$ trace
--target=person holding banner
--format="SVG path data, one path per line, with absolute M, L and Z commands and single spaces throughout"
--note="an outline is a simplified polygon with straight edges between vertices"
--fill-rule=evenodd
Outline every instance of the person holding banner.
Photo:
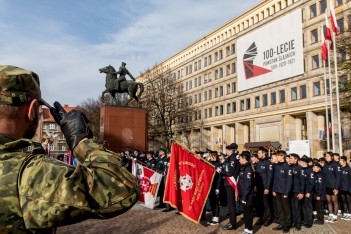
M 240 201 L 243 213 L 244 222 L 245 224 L 245 228 L 243 234 L 253 234 L 253 199 L 254 177 L 254 173 L 250 163 L 251 156 L 249 151 L 244 151 L 240 154 L 239 161 L 241 166 L 242 166 L 238 181 L 238 188 Z
M 159 171 L 164 172 L 165 166 L 166 161 L 167 159 L 165 154 L 166 150 L 161 148 L 159 151 L 159 159 L 156 165 L 156 170 Z M 157 208 L 165 208 L 165 203 L 164 205 L 163 199 L 165 187 L 164 179 L 162 179 L 160 184 L 158 192 L 158 196 L 160 197 L 160 201 L 158 206 L 155 207 Z
M 237 154 L 236 151 L 238 147 L 237 143 L 232 143 L 226 147 L 226 153 L 227 157 L 225 161 L 223 166 L 223 170 L 218 168 L 217 170 L 221 175 L 225 177 L 224 184 L 226 192 L 227 200 L 227 205 L 229 213 L 229 223 L 222 228 L 225 230 L 236 230 L 236 201 L 238 198 L 237 180 L 240 170 L 240 165 L 238 159 L 236 158 Z

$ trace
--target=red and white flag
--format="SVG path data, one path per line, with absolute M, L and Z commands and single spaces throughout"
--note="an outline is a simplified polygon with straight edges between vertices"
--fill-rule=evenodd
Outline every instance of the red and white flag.
M 165 189 L 164 200 L 165 203 L 169 203 L 172 207 L 176 208 L 184 217 L 196 223 L 199 223 L 204 208 L 210 191 L 213 179 L 215 175 L 215 170 L 214 166 L 202 158 L 197 156 L 180 145 L 176 143 L 173 143 L 171 153 L 170 164 L 167 177 Z
M 132 171 L 134 175 L 137 179 L 139 184 L 140 189 L 142 193 L 139 197 L 139 201 L 146 207 L 153 209 L 155 205 L 155 203 L 159 186 L 163 176 L 159 173 L 150 169 L 135 161 L 133 161 L 133 164 Z
M 328 53 L 326 41 L 324 37 L 324 33 L 322 29 L 321 34 L 321 39 L 322 47 L 321 45 L 322 51 L 322 58 L 324 62 L 325 60 L 325 63 L 328 59 Z
M 332 41 L 331 31 L 328 20 L 327 14 L 325 14 L 325 21 L 326 25 L 325 40 L 328 41 Z
M 337 35 L 338 31 L 338 26 L 335 14 L 333 3 L 334 2 L 330 0 L 329 3 L 330 1 L 330 19 L 332 27 L 333 32 L 334 30 L 335 35 Z
M 228 182 L 233 188 L 235 192 L 236 201 L 237 199 L 238 201 L 239 196 L 238 195 L 239 193 L 237 185 L 237 181 L 233 176 L 229 177 L 227 176 L 225 177 Z

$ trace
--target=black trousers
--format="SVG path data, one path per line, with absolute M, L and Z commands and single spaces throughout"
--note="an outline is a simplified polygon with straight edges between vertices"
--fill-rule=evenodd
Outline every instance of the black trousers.
M 270 223 L 272 221 L 273 215 L 272 199 L 272 195 L 270 193 L 266 195 L 264 193 L 263 196 L 263 202 L 264 210 L 262 218 L 262 221 L 265 223 Z
M 310 225 L 310 227 L 313 223 L 313 214 L 312 203 L 312 199 L 310 196 L 309 198 L 305 197 L 302 206 L 302 211 L 304 219 L 305 226 L 306 225 Z
M 227 205 L 229 213 L 229 222 L 232 226 L 236 227 L 236 207 L 235 194 L 235 190 L 230 186 L 225 186 L 227 199 Z
M 316 205 L 317 216 L 317 220 L 325 222 L 324 221 L 324 201 L 319 200 L 318 202 L 318 200 L 314 200 Z
M 293 219 L 292 220 L 293 224 L 299 226 L 297 225 L 301 225 L 302 221 L 301 220 L 301 206 L 302 206 L 301 202 L 302 201 L 297 198 L 298 193 L 293 193 L 291 199 L 291 207 Z
M 253 220 L 254 216 L 253 211 L 253 195 L 249 195 L 246 201 L 246 204 L 241 203 L 241 208 L 243 212 L 243 216 L 245 225 L 245 228 L 249 230 L 253 230 Z
M 273 202 L 272 200 L 273 208 L 273 212 L 274 222 L 279 223 L 280 223 L 280 219 L 278 210 L 277 201 L 277 196 L 273 196 Z
M 284 227 L 291 227 L 291 210 L 290 201 L 290 197 L 284 198 L 284 194 L 282 193 L 276 193 L 276 195 L 277 201 L 276 199 L 277 204 L 279 220 L 279 224 Z
M 219 195 L 216 195 L 215 193 L 215 189 L 211 189 L 209 196 L 210 204 L 213 218 L 214 217 L 219 217 Z
M 158 191 L 158 196 L 160 197 L 160 201 L 159 205 L 160 207 L 164 207 L 165 206 L 165 202 L 164 204 L 163 200 L 165 189 L 165 184 L 163 179 L 161 179 Z

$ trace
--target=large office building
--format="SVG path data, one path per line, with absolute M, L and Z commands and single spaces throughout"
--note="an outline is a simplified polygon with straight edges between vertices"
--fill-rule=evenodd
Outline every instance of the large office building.
M 193 106 L 196 111 L 194 118 L 195 124 L 191 131 L 194 136 L 204 138 L 192 149 L 201 149 L 209 148 L 223 152 L 228 144 L 235 142 L 239 145 L 239 150 L 243 150 L 245 143 L 270 141 L 280 143 L 282 149 L 289 151 L 289 141 L 308 140 L 312 157 L 318 157 L 326 148 L 326 135 L 329 130 L 325 125 L 331 121 L 326 119 L 325 96 L 325 88 L 329 81 L 325 82 L 321 47 L 321 32 L 326 28 L 325 12 L 329 5 L 329 0 L 265 0 L 206 35 L 200 39 L 154 67 L 149 71 L 157 75 L 170 69 L 175 79 L 188 97 L 188 104 Z M 340 31 L 346 30 L 349 26 L 351 21 L 351 0 L 330 0 L 333 1 Z M 342 113 L 342 118 L 344 149 L 349 149 L 350 127 L 350 113 Z M 143 81 L 143 74 L 137 78 Z M 339 76 L 340 80 L 349 78 Z

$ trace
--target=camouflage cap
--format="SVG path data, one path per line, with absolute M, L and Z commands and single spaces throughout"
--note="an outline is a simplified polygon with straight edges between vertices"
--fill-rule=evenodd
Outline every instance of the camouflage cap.
M 9 65 L 0 65 L 0 105 L 20 105 L 24 103 L 29 102 L 34 99 L 40 100 L 41 98 L 40 83 L 38 75 L 31 71 L 27 70 L 17 67 Z

